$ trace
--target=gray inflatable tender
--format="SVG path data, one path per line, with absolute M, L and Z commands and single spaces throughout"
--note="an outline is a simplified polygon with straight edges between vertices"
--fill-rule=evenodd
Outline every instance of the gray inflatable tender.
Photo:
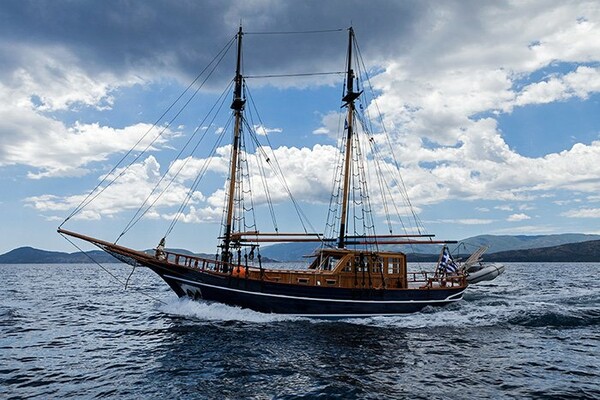
M 505 267 L 503 264 L 492 263 L 488 264 L 483 264 L 476 267 L 472 267 L 468 269 L 467 273 L 467 280 L 469 284 L 475 284 L 484 281 L 490 281 L 494 279 L 500 275 L 505 271 Z

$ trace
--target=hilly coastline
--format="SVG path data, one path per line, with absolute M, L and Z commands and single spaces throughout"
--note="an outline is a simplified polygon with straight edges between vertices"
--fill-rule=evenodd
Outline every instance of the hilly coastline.
M 600 262 L 600 235 L 567 234 L 563 235 L 519 236 L 497 236 L 487 235 L 470 238 L 462 241 L 469 244 L 469 251 L 484 244 L 491 249 L 484 256 L 485 261 L 510 262 Z M 22 247 L 0 255 L 0 264 L 45 264 L 88 263 L 92 262 L 109 263 L 120 262 L 104 251 L 96 250 L 84 253 L 78 252 L 71 253 L 41 250 L 30 247 Z M 314 244 L 299 243 L 274 245 L 263 248 L 261 252 L 264 262 L 273 262 L 277 260 L 282 262 L 302 260 L 305 256 L 311 254 L 314 249 Z M 400 249 L 394 249 L 405 252 L 409 262 L 436 262 L 439 255 L 439 247 L 430 246 L 415 246 L 411 249 L 404 246 Z M 214 254 L 196 254 L 182 249 L 169 249 L 175 252 L 207 258 L 213 258 Z M 468 254 L 460 254 L 455 257 L 466 258 Z M 418 252 L 424 248 L 429 252 Z M 542 244 L 551 244 L 546 246 Z
M 488 250 L 486 258 L 493 253 L 522 250 L 538 249 L 596 240 L 600 240 L 600 235 L 580 234 L 556 234 L 552 235 L 481 235 L 467 238 L 458 242 L 462 245 L 454 244 L 449 246 L 451 251 L 455 254 L 455 248 L 460 247 L 460 253 L 469 253 L 482 246 L 488 246 Z M 312 253 L 318 245 L 311 243 L 283 243 L 261 248 L 261 255 L 281 261 L 297 261 Z M 442 246 L 424 244 L 426 245 L 414 245 L 382 246 L 385 250 L 400 251 L 408 255 L 409 260 L 421 261 L 428 261 L 432 259 L 436 260 Z
M 94 262 L 103 263 L 119 263 L 120 261 L 104 251 L 96 250 L 85 252 L 76 252 L 72 253 L 49 251 L 28 247 L 21 247 L 0 255 L 0 264 L 69 264 L 90 263 Z M 195 253 L 181 249 L 166 249 L 167 251 L 194 256 L 210 259 L 214 259 L 215 254 Z M 263 262 L 272 262 L 276 261 L 263 256 Z M 145 250 L 146 253 L 154 254 L 154 250 Z

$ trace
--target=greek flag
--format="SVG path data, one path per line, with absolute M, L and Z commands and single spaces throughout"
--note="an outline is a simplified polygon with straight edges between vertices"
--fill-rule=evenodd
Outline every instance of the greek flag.
M 448 275 L 452 274 L 456 274 L 458 270 L 458 265 L 454 261 L 446 245 L 445 247 L 444 245 L 441 258 L 438 267 L 438 273 Z

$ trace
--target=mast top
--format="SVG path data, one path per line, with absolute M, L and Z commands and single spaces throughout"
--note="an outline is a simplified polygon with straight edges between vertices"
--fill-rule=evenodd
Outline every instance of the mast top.
M 241 111 L 244 106 L 246 101 L 242 98 L 242 94 L 243 78 L 241 71 L 241 58 L 242 40 L 243 32 L 241 23 L 237 35 L 237 54 L 236 65 L 235 84 L 233 100 L 230 108 L 236 111 Z
M 347 91 L 345 95 L 342 99 L 347 105 L 355 100 L 359 97 L 362 92 L 354 92 L 354 82 L 355 76 L 354 71 L 352 68 L 352 50 L 354 43 L 354 31 L 352 26 L 347 30 L 349 31 L 348 52 L 347 75 L 346 83 Z

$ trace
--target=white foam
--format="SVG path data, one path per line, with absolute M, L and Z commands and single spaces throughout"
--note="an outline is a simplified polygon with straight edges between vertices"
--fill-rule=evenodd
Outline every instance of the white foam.
M 170 315 L 174 315 L 192 318 L 204 321 L 236 321 L 250 323 L 267 323 L 287 321 L 309 321 L 316 324 L 342 322 L 360 325 L 388 327 L 399 327 L 413 329 L 441 327 L 493 326 L 504 319 L 510 310 L 505 310 L 501 307 L 480 304 L 476 305 L 463 302 L 459 305 L 441 308 L 427 309 L 423 312 L 396 316 L 331 319 L 307 318 L 280 314 L 268 314 L 226 305 L 219 303 L 213 303 L 182 298 L 183 299 L 174 299 L 160 306 L 160 311 Z
M 342 320 L 352 324 L 385 327 L 394 327 L 412 329 L 432 328 L 441 327 L 455 327 L 492 326 L 498 323 L 497 310 L 488 308 L 466 308 L 462 307 L 455 310 L 450 310 L 446 308 L 435 309 L 434 311 L 428 311 L 396 316 L 382 316 L 366 318 L 351 318 Z
M 269 314 L 256 312 L 248 309 L 243 309 L 239 307 L 228 306 L 220 303 L 211 303 L 203 301 L 197 301 L 185 298 L 174 299 L 166 304 L 160 306 L 161 311 L 168 314 L 186 317 L 190 317 L 206 321 L 236 321 L 252 323 L 266 323 L 284 321 L 302 320 L 302 318 L 277 314 Z

